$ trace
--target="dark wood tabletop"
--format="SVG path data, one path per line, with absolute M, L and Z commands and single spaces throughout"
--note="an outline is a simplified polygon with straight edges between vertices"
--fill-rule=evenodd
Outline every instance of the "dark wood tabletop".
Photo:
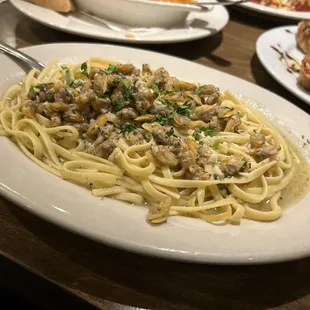
M 81 237 L 43 220 L 25 211 L 7 200 L 0 198 L 0 287 L 10 292 L 41 309 L 96 309 L 171 309 L 178 310 L 211 309 L 310 309 L 310 259 L 278 264 L 253 266 L 222 266 L 200 265 L 167 261 L 130 253 L 112 248 Z M 266 30 L 279 25 L 284 21 L 248 15 L 248 11 L 230 11 L 231 19 L 223 31 L 211 37 L 193 42 L 163 45 L 140 45 L 139 47 L 173 55 L 206 65 L 242 78 L 272 91 L 287 99 L 309 113 L 309 107 L 288 92 L 271 78 L 261 65 L 255 52 L 255 44 L 258 37 Z M 0 5 L 0 39 L 13 46 L 22 47 L 45 43 L 62 42 L 99 42 L 54 30 L 35 22 L 20 14 L 6 1 Z

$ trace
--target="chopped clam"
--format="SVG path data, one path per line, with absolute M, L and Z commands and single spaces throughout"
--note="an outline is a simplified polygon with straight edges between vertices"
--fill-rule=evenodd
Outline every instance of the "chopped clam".
M 136 130 L 125 134 L 125 139 L 129 144 L 130 145 L 136 145 L 141 144 L 145 142 L 143 134 L 137 130 Z
M 60 126 L 62 122 L 61 117 L 58 113 L 56 113 L 52 115 L 51 118 L 51 127 L 53 127 Z
M 135 121 L 144 122 L 152 121 L 155 117 L 155 115 L 149 114 L 144 114 L 146 115 L 141 115 L 136 118 L 135 117 Z
M 169 213 L 171 205 L 171 197 L 167 197 L 165 200 L 149 208 L 149 211 L 147 216 L 147 220 L 151 222 L 153 224 L 159 224 L 166 221 L 169 215 Z
M 96 121 L 91 124 L 88 129 L 87 132 L 88 135 L 94 135 L 98 133 L 101 126 L 105 125 L 108 119 L 109 118 L 105 115 L 102 115 L 98 117 Z
M 131 108 L 124 108 L 118 112 L 117 113 L 116 115 L 122 120 L 131 120 L 135 119 L 138 115 L 138 114 L 135 109 Z
M 211 106 L 205 105 L 204 105 L 195 109 L 195 112 L 197 116 L 197 118 L 205 122 L 209 122 L 212 118 L 213 116 L 217 116 L 219 110 L 219 106 L 216 104 Z
M 50 111 L 57 112 L 63 112 L 68 110 L 69 109 L 69 105 L 63 102 L 52 102 L 54 103 L 50 103 L 46 105 L 46 109 Z
M 157 128 L 161 129 L 163 128 L 160 124 L 156 123 L 148 124 L 150 123 L 144 123 L 143 125 L 142 123 L 142 128 L 146 130 L 147 131 L 152 133 L 156 127 Z
M 209 126 L 208 124 L 200 120 L 196 120 L 198 121 L 193 121 L 191 122 L 191 126 L 189 126 L 193 129 L 202 128 L 208 128 Z
M 175 127 L 184 128 L 190 128 L 191 126 L 191 119 L 188 117 L 184 115 L 181 115 L 176 113 L 173 118 L 173 124 Z
M 223 160 L 220 165 L 221 170 L 227 175 L 230 176 L 234 176 L 238 174 L 245 162 L 244 161 L 233 158 L 229 158 L 224 160 Z
M 63 113 L 63 117 L 64 121 L 77 123 L 81 123 L 85 121 L 85 118 L 77 111 L 67 110 L 69 111 L 67 111 Z
M 131 75 L 133 72 L 135 68 L 132 64 L 121 64 L 117 65 L 114 71 L 116 73 L 121 73 L 125 75 Z
M 191 166 L 194 165 L 195 165 L 196 160 L 195 160 L 197 153 L 197 147 L 195 142 L 193 141 L 188 141 L 188 142 L 184 144 L 181 148 L 180 152 L 179 152 L 178 156 L 181 162 L 182 167 L 186 169 Z
M 105 75 L 96 74 L 93 81 L 93 88 L 96 94 L 102 94 L 106 92 L 107 90 L 108 85 L 107 80 L 107 76 Z
M 225 119 L 221 119 L 216 116 L 215 116 L 210 120 L 209 127 L 209 128 L 217 131 L 222 131 L 224 130 L 226 125 L 226 121 Z
M 224 100 L 221 104 L 219 108 L 218 115 L 219 118 L 226 118 L 231 116 L 235 114 L 236 112 L 231 101 L 229 100 Z
M 236 130 L 237 128 L 241 123 L 240 117 L 237 115 L 233 115 L 228 121 L 224 130 L 224 131 L 228 132 L 232 132 Z
M 255 148 L 250 151 L 250 154 L 256 156 L 261 160 L 265 159 L 271 156 L 278 154 L 279 149 L 272 145 L 266 145 L 258 148 Z
M 94 148 L 94 151 L 95 155 L 103 158 L 108 159 L 111 154 L 112 154 L 116 147 L 116 146 L 115 142 L 111 140 L 108 140 L 103 142 Z
M 153 80 L 158 86 L 160 90 L 172 90 L 173 88 L 173 81 L 170 76 L 168 72 L 163 68 L 161 67 L 154 72 L 154 80 Z
M 184 96 L 182 92 L 177 92 L 172 95 L 170 94 L 163 96 L 164 100 L 170 103 L 183 103 L 185 100 Z
M 147 64 L 143 64 L 142 67 L 142 75 L 145 76 L 150 76 L 152 75 L 152 71 L 149 65 Z
M 82 93 L 75 98 L 75 103 L 79 105 L 87 105 L 91 103 L 94 98 L 95 100 L 95 95 L 93 90 L 92 89 L 88 89 L 88 90 L 83 93 Z
M 26 106 L 28 107 L 23 107 L 22 110 L 23 114 L 28 117 L 30 118 L 34 118 L 35 114 L 35 110 L 34 107 Z
M 89 75 L 89 79 L 93 80 L 96 74 L 100 73 L 101 69 L 97 67 L 92 66 L 90 69 Z
M 165 165 L 171 167 L 177 167 L 179 164 L 179 162 L 176 155 L 169 150 L 168 146 L 164 146 L 160 145 L 158 146 L 154 146 L 152 149 L 152 153 L 157 160 L 163 165 Z
M 251 134 L 250 141 L 251 146 L 254 147 L 259 147 L 266 143 L 265 142 L 266 140 L 264 135 L 263 134 L 254 132 L 255 133 Z
M 198 94 L 194 94 L 193 92 L 187 91 L 185 92 L 184 93 L 184 97 L 188 99 L 190 99 L 188 98 L 192 99 L 195 103 L 196 104 L 200 106 L 202 105 L 202 101 L 200 97 L 199 98 Z
M 201 167 L 196 164 L 189 166 L 188 170 L 186 174 L 186 178 L 192 180 L 207 180 L 210 178 L 210 174 L 207 172 Z
M 197 85 L 187 82 L 183 81 L 175 81 L 173 84 L 174 88 L 185 90 L 188 90 L 193 91 L 197 89 Z
M 213 85 L 201 85 L 203 86 L 199 87 L 199 92 L 200 90 L 199 95 L 202 96 L 206 96 L 211 95 L 215 93 L 218 93 L 219 92 L 218 88 L 217 88 Z

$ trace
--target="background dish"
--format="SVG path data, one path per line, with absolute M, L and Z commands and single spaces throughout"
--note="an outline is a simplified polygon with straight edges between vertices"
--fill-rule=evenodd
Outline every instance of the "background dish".
M 143 0 L 105 0 L 104 2 L 100 0 L 90 0 L 86 1 L 80 0 L 74 0 L 79 9 L 97 16 L 106 19 L 135 27 L 172 27 L 184 22 L 190 12 L 203 12 L 204 8 L 187 4 L 182 4 L 167 2 L 163 2 Z
M 284 87 L 292 93 L 308 104 L 310 104 L 310 92 L 301 87 L 297 82 L 297 74 L 290 73 L 285 64 L 279 60 L 279 53 L 274 50 L 271 46 L 275 47 L 280 51 L 285 52 L 299 63 L 301 62 L 305 55 L 298 47 L 296 41 L 297 26 L 285 26 L 270 30 L 262 34 L 257 41 L 256 48 L 258 57 L 265 68 L 271 75 L 275 79 Z
M 283 18 L 288 19 L 299 20 L 310 19 L 310 12 L 303 12 L 289 11 L 281 9 L 274 8 L 258 4 L 252 2 L 248 2 L 246 3 L 240 4 L 241 7 L 248 9 L 255 12 L 267 15 Z
M 99 200 L 92 196 L 82 188 L 61 180 L 38 167 L 23 155 L 14 144 L 2 136 L 0 140 L 2 149 L 7 151 L 0 153 L 0 161 L 7 164 L 0 166 L 0 190 L 2 194 L 30 211 L 66 228 L 83 235 L 117 247 L 145 254 L 186 261 L 229 264 L 244 263 L 256 263 L 282 261 L 310 255 L 310 244 L 308 239 L 310 214 L 309 209 L 310 193 L 300 202 L 293 207 L 286 210 L 283 217 L 275 223 L 246 222 L 239 226 L 221 226 L 211 225 L 192 219 L 172 218 L 167 224 L 154 229 L 144 221 L 145 209 L 127 205 L 122 208 L 122 203 L 118 202 L 118 207 L 114 209 L 115 203 L 108 199 Z M 256 106 L 279 127 L 296 141 L 301 148 L 303 143 L 295 138 L 304 135 L 304 139 L 309 139 L 310 126 L 308 115 L 285 100 L 255 85 L 215 70 L 180 59 L 156 53 L 124 47 L 94 44 L 52 44 L 27 48 L 22 50 L 44 63 L 55 57 L 63 62 L 84 61 L 90 56 L 100 56 L 125 62 L 131 62 L 138 66 L 144 63 L 149 63 L 154 67 L 164 66 L 171 74 L 190 81 L 213 83 L 223 89 L 228 88 L 238 93 L 242 93 L 247 97 L 257 100 Z M 22 71 L 16 64 L 4 55 L 0 55 L 0 59 L 3 69 L 0 74 L 0 92 L 21 78 Z M 309 159 L 309 149 L 305 148 L 302 153 Z M 268 104 L 268 109 L 261 104 Z M 277 120 L 272 117 L 277 114 Z
M 22 0 L 10 0 L 14 7 L 22 13 L 32 19 L 45 25 L 62 31 L 71 33 L 82 36 L 113 41 L 133 43 L 172 43 L 196 40 L 212 35 L 220 31 L 227 23 L 229 19 L 228 11 L 223 6 L 215 6 L 210 12 L 202 13 L 192 13 L 188 15 L 186 27 L 183 25 L 179 28 L 166 29 L 156 28 L 139 28 L 131 29 L 125 28 L 121 25 L 113 23 L 108 23 L 109 27 L 97 21 L 79 13 L 61 14 L 48 9 L 31 4 Z

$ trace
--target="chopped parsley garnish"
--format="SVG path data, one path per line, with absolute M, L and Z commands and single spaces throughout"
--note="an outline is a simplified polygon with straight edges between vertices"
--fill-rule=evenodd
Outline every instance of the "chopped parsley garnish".
M 199 130 L 195 130 L 193 134 L 193 137 L 196 139 L 194 140 L 199 140 L 200 138 L 201 131 Z
M 87 62 L 85 62 L 81 64 L 81 68 L 80 69 L 82 74 L 86 76 L 87 77 L 89 77 L 89 75 L 87 71 Z
M 189 104 L 184 104 L 186 105 L 179 106 L 177 107 L 175 111 L 176 111 L 176 113 L 187 116 L 188 117 L 190 117 L 191 111 L 190 107 L 192 106 Z
M 22 108 L 20 106 L 19 111 L 20 112 L 22 112 Z
M 166 89 L 165 94 L 169 94 L 169 95 L 177 93 L 176 92 L 176 90 L 167 90 Z
M 123 84 L 126 89 L 130 89 L 131 85 L 131 82 L 124 79 L 121 79 L 119 80 L 121 84 Z
M 220 190 L 224 190 L 228 187 L 224 184 L 218 184 L 218 187 Z
M 128 133 L 136 129 L 136 126 L 133 124 L 127 122 L 122 128 L 120 132 L 123 134 Z
M 152 87 L 154 91 L 154 98 L 156 99 L 159 95 L 159 91 L 158 84 L 154 82 L 152 83 Z
M 239 170 L 239 172 L 244 172 L 247 167 L 247 162 L 245 161 Z
M 38 93 L 42 90 L 46 90 L 47 88 L 47 84 L 43 84 L 45 83 L 41 84 L 38 84 L 34 86 L 31 86 L 30 90 L 34 91 L 34 92 Z
M 198 88 L 192 93 L 196 94 L 200 94 L 202 90 L 199 88 Z
M 161 103 L 165 105 L 169 105 L 169 103 L 167 103 L 167 101 L 163 98 L 158 98 L 158 99 Z M 171 105 L 171 107 L 172 107 L 172 106 Z
M 124 79 L 119 79 L 119 83 L 121 83 L 125 88 L 125 90 L 123 94 L 124 97 L 127 101 L 133 99 L 133 96 L 131 91 L 130 90 L 131 86 L 132 86 L 130 81 L 128 81 Z
M 216 140 L 218 141 L 215 141 L 212 147 L 213 147 L 213 149 L 217 150 L 220 144 L 220 141 Z
M 68 70 L 68 67 L 64 65 L 61 65 L 61 68 L 64 70 Z
M 36 93 L 40 92 L 40 88 L 37 86 L 39 85 L 35 86 L 31 86 L 30 91 L 32 91 Z
M 203 132 L 205 136 L 211 136 L 219 132 L 219 131 L 214 130 L 209 128 L 202 128 L 195 130 L 193 134 L 193 137 L 197 140 L 198 140 L 202 137 L 200 136 Z
M 70 74 L 69 70 L 67 70 L 69 69 L 65 70 L 66 84 L 67 86 L 71 86 L 73 82 L 73 81 Z
M 170 136 L 174 135 L 174 129 L 175 128 L 171 127 L 168 133 L 169 137 Z
M 109 64 L 109 67 L 103 71 L 107 74 L 110 74 L 115 70 L 116 66 L 112 64 Z
M 104 93 L 100 94 L 96 94 L 96 97 L 99 98 L 104 99 L 109 98 L 109 95 Z
M 159 124 L 163 126 L 168 125 L 170 125 L 174 117 L 174 113 L 173 112 L 171 113 L 166 117 L 160 115 L 156 115 L 156 117 L 155 121 L 159 123 Z
M 214 134 L 218 133 L 219 131 L 208 128 L 201 128 L 200 130 L 207 136 L 212 136 Z
M 116 100 L 115 106 L 117 111 L 119 111 L 124 107 L 123 100 L 121 96 L 118 96 Z
M 131 92 L 132 91 L 126 90 L 123 95 L 126 100 L 130 100 L 134 97 L 133 96 Z
M 173 109 L 174 108 L 172 104 L 168 103 L 169 104 L 165 103 L 166 104 L 166 108 L 169 109 Z

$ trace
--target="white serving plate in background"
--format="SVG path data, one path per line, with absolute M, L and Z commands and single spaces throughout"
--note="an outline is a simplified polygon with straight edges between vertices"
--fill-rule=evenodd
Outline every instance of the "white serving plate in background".
M 185 42 L 204 38 L 216 34 L 225 27 L 229 20 L 229 14 L 225 7 L 221 6 L 214 6 L 209 12 L 199 13 L 190 13 L 187 18 L 185 23 L 177 27 L 169 28 L 150 28 L 142 27 L 129 28 L 117 23 L 108 22 L 104 24 L 96 20 L 83 15 L 79 12 L 75 12 L 67 14 L 62 14 L 27 2 L 22 0 L 9 0 L 15 8 L 28 17 L 38 22 L 47 26 L 61 31 L 92 38 L 104 40 L 130 43 L 133 44 L 139 44 L 146 43 L 151 44 Z
M 310 19 L 310 12 L 302 12 L 292 11 L 281 9 L 274 8 L 269 6 L 266 6 L 259 4 L 251 2 L 247 2 L 239 5 L 244 8 L 245 8 L 257 13 L 270 16 L 284 18 L 284 19 L 301 20 Z
M 23 208 L 54 223 L 83 236 L 126 250 L 164 258 L 192 262 L 224 264 L 248 264 L 285 261 L 310 255 L 310 192 L 297 204 L 283 211 L 283 216 L 277 222 L 265 223 L 243 220 L 240 225 L 214 225 L 192 218 L 170 217 L 167 223 L 159 226 L 151 226 L 146 221 L 147 208 L 133 205 L 107 198 L 102 200 L 93 196 L 85 189 L 56 177 L 38 166 L 30 160 L 7 137 L 0 137 L 0 193 Z M 310 126 L 309 115 L 282 98 L 255 85 L 235 77 L 195 63 L 162 54 L 136 49 L 110 45 L 77 44 L 55 44 L 34 46 L 21 50 L 44 63 L 56 58 L 65 63 L 69 62 L 84 61 L 91 56 L 103 57 L 140 66 L 144 63 L 148 63 L 154 68 L 164 66 L 171 74 L 184 80 L 217 85 L 222 90 L 228 89 L 251 99 L 253 104 L 287 134 L 292 135 L 297 146 L 302 145 L 301 137 L 310 139 Z M 0 75 L 0 95 L 11 85 L 21 79 L 22 71 L 12 60 L 4 55 L 0 55 L 1 70 Z M 304 149 L 303 153 L 309 162 L 309 150 Z
M 305 56 L 305 55 L 298 47 L 296 41 L 297 26 L 285 26 L 281 27 L 275 28 L 265 32 L 258 38 L 256 45 L 256 51 L 259 59 L 262 64 L 275 80 L 276 80 L 284 87 L 296 96 L 308 104 L 310 104 L 310 92 L 306 90 L 297 83 L 297 75 L 289 72 L 286 65 L 279 59 L 279 54 L 271 46 L 277 47 L 277 48 L 286 53 L 295 59 L 300 63 Z

